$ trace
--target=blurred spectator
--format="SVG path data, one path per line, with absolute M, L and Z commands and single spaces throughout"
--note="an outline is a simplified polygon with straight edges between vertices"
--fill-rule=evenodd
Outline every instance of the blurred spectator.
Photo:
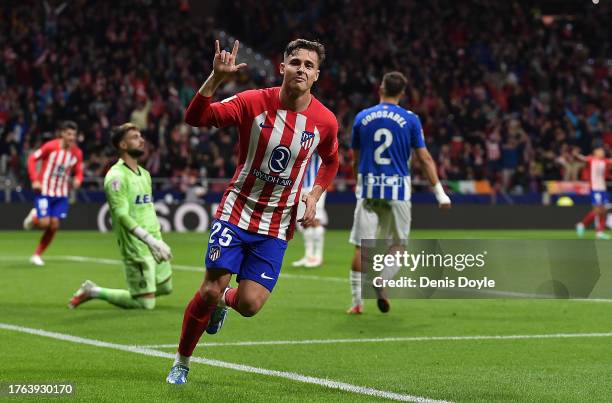
M 211 69 L 214 30 L 224 29 L 278 64 L 287 41 L 299 37 L 318 39 L 326 45 L 328 55 L 315 90 L 317 96 L 337 114 L 340 130 L 340 178 L 352 179 L 350 141 L 352 120 L 358 111 L 377 102 L 379 81 L 386 70 L 399 69 L 409 77 L 410 87 L 402 105 L 420 115 L 429 148 L 444 179 L 489 179 L 498 190 L 517 192 L 539 191 L 544 180 L 577 178 L 581 169 L 571 157 L 571 146 L 588 155 L 594 144 L 612 144 L 612 110 L 609 24 L 610 4 L 585 2 L 580 14 L 543 24 L 538 7 L 526 2 L 451 2 L 444 0 L 394 2 L 381 0 L 348 3 L 344 0 L 311 0 L 306 5 L 292 1 L 279 8 L 273 0 L 220 1 L 212 19 L 197 15 L 186 0 L 133 0 L 118 2 L 87 0 L 25 0 L 0 4 L 0 174 L 24 179 L 24 157 L 52 135 L 58 120 L 69 118 L 78 121 L 88 177 L 102 176 L 112 161 L 109 140 L 110 127 L 130 120 L 141 128 L 149 143 L 145 165 L 155 176 L 169 177 L 176 190 L 190 188 L 205 171 L 207 178 L 230 178 L 236 166 L 236 131 L 189 128 L 182 123 L 184 108 Z M 220 98 L 248 88 L 277 84 L 281 77 L 264 77 L 255 68 L 219 90 Z M 415 181 L 422 176 L 415 165 Z

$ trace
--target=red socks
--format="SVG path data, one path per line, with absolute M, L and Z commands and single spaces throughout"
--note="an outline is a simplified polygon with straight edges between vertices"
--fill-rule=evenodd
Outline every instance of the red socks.
M 226 305 L 234 309 L 235 310 L 237 310 L 238 296 L 238 288 L 230 288 L 225 294 L 225 301 Z
M 581 222 L 585 227 L 589 225 L 594 219 L 596 215 L 594 211 L 590 211 L 583 219 Z
M 599 220 L 598 225 L 597 232 L 603 232 L 605 229 L 607 214 L 605 213 L 603 213 L 599 215 Z
M 57 230 L 58 229 L 55 229 L 47 228 L 44 232 L 38 245 L 36 249 L 35 254 L 40 256 L 45 250 L 51 242 L 53 239 Z
M 181 335 L 178 350 L 179 354 L 190 357 L 201 336 L 204 332 L 209 323 L 212 314 L 216 308 L 216 304 L 207 304 L 201 297 L 198 290 L 188 305 L 185 311 L 184 316 Z

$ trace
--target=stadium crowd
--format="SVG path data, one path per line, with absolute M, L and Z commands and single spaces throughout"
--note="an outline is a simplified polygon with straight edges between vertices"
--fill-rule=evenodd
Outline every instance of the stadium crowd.
M 581 178 L 581 165 L 573 158 L 574 148 L 588 154 L 595 144 L 612 144 L 612 101 L 610 87 L 612 64 L 608 38 L 609 5 L 584 7 L 578 19 L 546 17 L 527 2 L 443 1 L 415 2 L 312 0 L 305 9 L 301 2 L 288 1 L 283 9 L 271 0 L 221 1 L 213 18 L 194 17 L 186 0 L 107 2 L 89 0 L 55 1 L 27 0 L 0 5 L 0 173 L 26 183 L 25 160 L 31 151 L 53 136 L 54 125 L 61 119 L 74 119 L 79 125 L 79 141 L 84 153 L 86 177 L 102 177 L 112 161 L 109 137 L 111 126 L 130 121 L 138 125 L 149 141 L 145 166 L 154 177 L 169 177 L 173 188 L 184 191 L 204 178 L 228 178 L 235 168 L 236 134 L 233 130 L 194 129 L 182 123 L 184 108 L 211 68 L 215 30 L 226 30 L 276 63 L 281 62 L 281 51 L 288 40 L 298 37 L 319 40 L 326 45 L 328 55 L 314 93 L 335 113 L 340 124 L 340 177 L 352 180 L 350 143 L 352 120 L 358 111 L 377 102 L 379 80 L 385 71 L 396 69 L 407 74 L 411 86 L 402 105 L 420 115 L 427 143 L 443 179 L 488 179 L 497 190 L 517 193 L 541 190 L 544 180 Z M 221 97 L 243 89 L 278 84 L 281 77 L 266 76 L 252 68 L 223 89 Z

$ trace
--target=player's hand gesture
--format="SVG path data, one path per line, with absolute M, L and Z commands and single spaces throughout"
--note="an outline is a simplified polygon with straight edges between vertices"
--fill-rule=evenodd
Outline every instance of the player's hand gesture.
M 220 79 L 224 79 L 236 72 L 246 67 L 247 63 L 241 63 L 236 66 L 236 59 L 239 47 L 239 41 L 235 40 L 231 53 L 225 50 L 221 50 L 219 40 L 215 40 L 215 54 L 213 62 L 213 69 L 214 75 Z
M 306 228 L 315 225 L 316 207 L 317 202 L 314 196 L 309 194 L 302 195 L 302 200 L 306 205 L 304 216 L 297 222 L 301 222 L 303 227 Z

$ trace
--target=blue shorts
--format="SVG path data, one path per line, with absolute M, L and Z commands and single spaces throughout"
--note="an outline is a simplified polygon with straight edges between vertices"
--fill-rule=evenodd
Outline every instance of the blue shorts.
M 609 203 L 608 195 L 606 191 L 591 191 L 591 197 L 592 205 L 597 206 L 605 205 Z
M 68 197 L 55 197 L 38 195 L 35 200 L 35 205 L 37 216 L 38 218 L 51 217 L 62 219 L 66 219 L 69 206 L 69 201 Z
M 251 280 L 260 284 L 271 292 L 276 284 L 281 268 L 283 259 L 287 246 L 287 242 L 278 238 L 247 231 L 225 221 L 214 220 L 210 232 L 211 233 L 205 260 L 206 269 L 225 269 L 232 273 L 237 275 L 237 281 L 244 279 Z

